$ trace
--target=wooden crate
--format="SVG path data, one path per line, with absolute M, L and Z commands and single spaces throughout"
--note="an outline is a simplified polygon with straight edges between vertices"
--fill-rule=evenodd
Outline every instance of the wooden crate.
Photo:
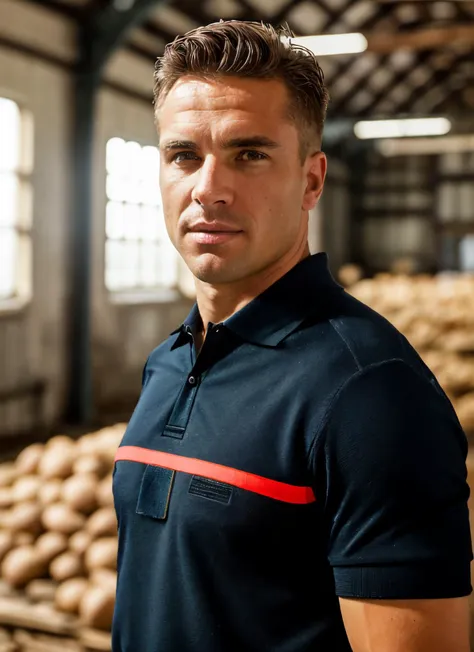
M 62 613 L 56 610 L 52 602 L 42 599 L 35 601 L 22 592 L 13 590 L 5 583 L 0 580 L 0 652 L 111 652 L 111 638 L 110 633 L 84 627 L 76 616 Z M 48 594 L 46 585 L 44 595 Z

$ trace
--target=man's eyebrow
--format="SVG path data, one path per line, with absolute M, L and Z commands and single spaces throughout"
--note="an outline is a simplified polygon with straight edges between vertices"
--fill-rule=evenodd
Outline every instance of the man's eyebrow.
M 279 143 L 276 142 L 265 136 L 257 135 L 256 136 L 237 138 L 231 139 L 223 143 L 223 149 L 244 148 L 248 147 L 255 148 L 263 148 L 274 149 L 280 147 Z
M 257 136 L 235 138 L 225 141 L 222 145 L 223 149 L 254 148 L 261 148 L 274 149 L 280 147 L 279 143 L 276 142 L 265 136 L 259 135 L 255 135 Z M 177 139 L 175 140 L 170 140 L 160 144 L 160 149 L 163 151 L 186 150 L 197 151 L 198 147 L 196 143 L 191 141 Z
M 160 144 L 160 149 L 164 151 L 183 150 L 181 149 L 197 151 L 198 148 L 195 142 L 190 141 L 182 140 L 170 140 Z

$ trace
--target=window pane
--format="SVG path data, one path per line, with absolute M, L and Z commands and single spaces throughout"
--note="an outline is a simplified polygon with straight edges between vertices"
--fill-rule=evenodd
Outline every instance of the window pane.
M 161 195 L 159 185 L 159 181 L 158 176 L 156 178 L 152 177 L 143 181 L 140 186 L 140 203 L 151 206 L 161 206 Z
M 112 202 L 108 202 L 106 209 L 106 234 L 108 238 L 118 240 L 123 238 L 125 233 L 124 224 L 124 206 L 122 203 Z
M 106 184 L 106 194 L 108 199 L 112 201 L 121 202 L 125 201 L 126 199 L 127 192 L 126 188 L 127 178 L 125 177 L 113 174 L 107 175 Z
M 159 151 L 157 147 L 150 146 L 146 146 L 142 148 L 141 165 L 142 165 L 141 176 L 142 179 L 152 179 L 158 181 L 159 177 L 160 161 Z
M 177 259 L 177 252 L 171 243 L 168 238 L 161 246 L 161 268 L 160 285 L 167 287 L 174 287 L 177 283 L 178 272 Z
M 20 152 L 20 139 L 21 119 L 19 107 L 15 102 L 5 98 L 0 98 L 0 170 L 17 170 L 19 166 Z
M 107 176 L 106 187 L 106 194 L 108 199 L 113 201 L 139 204 L 141 201 L 141 191 L 140 182 L 135 178 L 128 176 L 120 176 L 112 174 Z
M 15 229 L 0 228 L 0 298 L 7 298 L 13 296 L 16 290 L 15 283 L 15 263 L 17 258 L 18 246 L 18 237 Z
M 140 255 L 141 259 L 141 269 L 140 284 L 144 287 L 153 287 L 159 285 L 159 245 L 148 243 L 143 243 L 141 247 Z
M 125 141 L 119 138 L 113 138 L 106 144 L 106 169 L 108 173 L 120 176 L 124 176 L 126 173 L 126 156 Z
M 467 272 L 474 272 L 474 235 L 469 235 L 464 237 L 461 241 L 460 246 L 460 266 L 462 271 Z
M 126 151 L 126 163 L 127 161 L 126 173 L 129 178 L 137 181 L 141 178 L 142 164 L 142 149 L 139 144 L 133 141 L 131 141 L 126 143 L 125 149 Z
M 141 207 L 141 238 L 145 241 L 157 241 L 162 237 L 164 230 L 164 218 L 161 211 L 156 208 L 145 206 Z
M 19 184 L 16 175 L 9 173 L 0 173 L 0 226 L 12 226 L 17 224 L 18 216 L 18 204 Z
M 123 286 L 123 278 L 125 274 L 125 263 L 124 259 L 125 249 L 125 243 L 113 241 L 108 241 L 106 244 L 106 286 L 108 289 L 113 291 L 121 289 Z
M 142 193 L 141 184 L 139 180 L 135 177 L 127 177 L 124 181 L 124 200 L 129 203 L 140 204 L 142 200 Z
M 129 288 L 138 287 L 140 284 L 140 243 L 126 242 L 128 243 L 124 243 L 125 247 L 125 266 L 123 278 L 123 288 Z
M 131 241 L 140 239 L 141 231 L 141 210 L 138 205 L 130 204 L 124 204 L 124 238 Z

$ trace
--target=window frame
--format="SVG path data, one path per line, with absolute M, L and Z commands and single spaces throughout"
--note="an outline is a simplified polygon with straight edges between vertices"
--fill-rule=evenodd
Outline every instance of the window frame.
M 0 295 L 0 318 L 14 316 L 23 311 L 31 304 L 34 295 L 33 280 L 34 230 L 34 186 L 33 182 L 34 166 L 34 121 L 32 112 L 19 98 L 0 88 L 0 99 L 9 101 L 15 104 L 19 113 L 19 125 L 18 162 L 17 166 L 11 169 L 0 170 L 0 174 L 12 174 L 19 183 L 15 223 L 4 228 L 15 232 L 19 246 L 14 259 L 14 290 L 12 295 Z
M 103 253 L 104 259 L 102 278 L 103 286 L 108 298 L 109 303 L 116 305 L 142 305 L 160 303 L 175 303 L 184 298 L 190 298 L 183 291 L 181 286 L 182 268 L 180 257 L 178 253 L 170 242 L 163 238 L 163 234 L 156 240 L 139 238 L 135 239 L 120 238 L 110 238 L 107 232 L 107 212 L 109 204 L 117 200 L 111 199 L 107 192 L 107 184 L 110 174 L 107 163 L 107 148 L 111 140 L 118 139 L 126 144 L 131 143 L 136 144 L 142 149 L 146 147 L 154 147 L 159 157 L 159 149 L 156 143 L 151 144 L 138 138 L 124 136 L 110 135 L 105 139 L 104 156 L 104 227 L 103 231 L 104 237 Z M 155 244 L 158 248 L 170 246 L 168 253 L 174 254 L 176 267 L 174 284 L 169 286 L 163 285 L 138 285 L 113 289 L 107 284 L 107 245 L 110 241 L 141 244 Z M 137 203 L 124 200 L 118 202 L 125 206 L 146 206 L 160 210 L 162 219 L 164 219 L 161 202 L 152 206 L 148 203 Z

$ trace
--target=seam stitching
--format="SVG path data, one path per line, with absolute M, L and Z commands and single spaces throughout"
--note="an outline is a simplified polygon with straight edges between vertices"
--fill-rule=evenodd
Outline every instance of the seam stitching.
M 332 327 L 336 333 L 346 346 L 349 351 L 351 354 L 356 364 L 359 371 L 361 371 L 363 368 L 354 352 L 349 343 L 349 342 L 338 329 L 335 324 L 333 319 L 329 319 L 329 321 Z

